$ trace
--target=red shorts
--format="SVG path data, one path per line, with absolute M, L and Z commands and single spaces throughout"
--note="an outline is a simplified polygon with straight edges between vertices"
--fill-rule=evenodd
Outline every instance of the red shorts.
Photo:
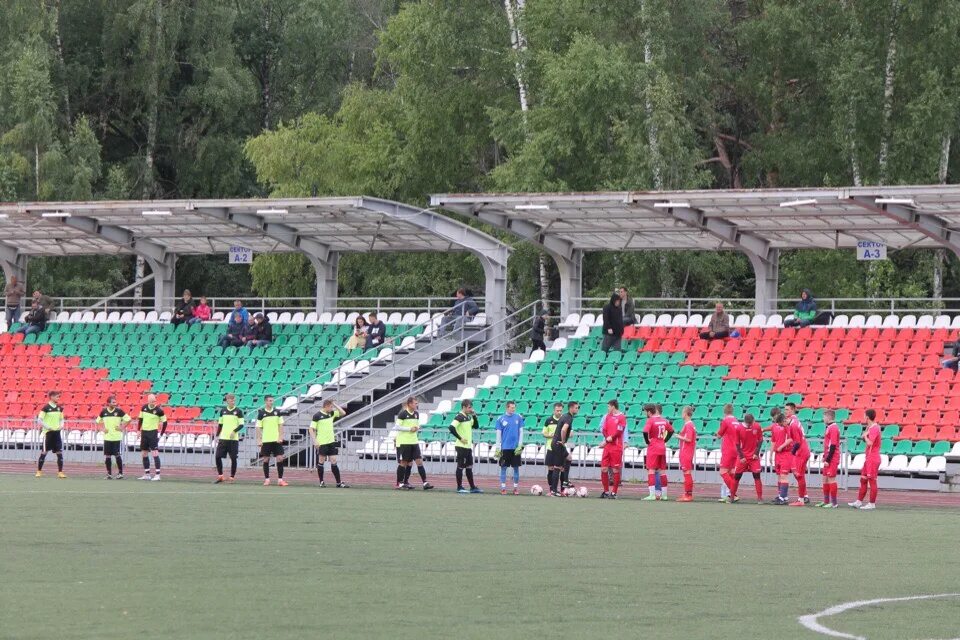
M 665 454 L 657 454 L 647 453 L 645 460 L 645 466 L 648 471 L 657 470 L 666 470 L 667 467 Z
M 877 479 L 881 461 L 878 459 L 867 459 L 864 463 L 861 473 L 861 479 Z
M 799 452 L 794 456 L 793 469 L 793 473 L 799 475 L 806 474 L 810 455 L 811 454 Z
M 623 456 L 623 447 L 612 447 L 608 445 L 602 448 L 601 467 L 608 468 L 618 468 L 622 466 Z
M 694 467 L 694 460 L 692 455 L 690 456 L 681 456 L 679 462 L 680 469 L 683 471 L 692 471 Z
M 786 475 L 792 473 L 794 465 L 793 455 L 790 453 L 783 452 L 775 454 L 775 473 L 778 475 Z
M 738 460 L 735 469 L 735 474 L 752 473 L 761 473 L 761 461 L 758 459 L 751 459 L 744 462 Z
M 728 469 L 732 470 L 736 467 L 738 456 L 736 451 L 730 452 L 725 452 L 721 451 L 721 454 L 719 467 L 724 469 Z
M 831 462 L 824 465 L 821 471 L 822 476 L 830 478 L 836 478 L 838 474 L 839 468 L 840 456 L 839 452 L 835 452 L 834 456 Z

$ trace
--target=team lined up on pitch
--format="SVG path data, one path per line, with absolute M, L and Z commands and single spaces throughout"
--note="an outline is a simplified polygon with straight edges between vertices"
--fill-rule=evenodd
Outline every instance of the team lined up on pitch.
M 734 503 L 740 501 L 740 481 L 748 471 L 753 477 L 757 503 L 763 503 L 761 452 L 768 432 L 779 487 L 772 504 L 798 506 L 810 505 L 806 477 L 811 451 L 794 402 L 771 410 L 771 424 L 765 428 L 749 413 L 738 419 L 731 404 L 725 405 L 716 436 L 721 439 L 719 473 L 726 494 L 720 501 Z M 646 446 L 645 468 L 648 472 L 648 494 L 643 500 L 667 500 L 667 444 L 674 436 L 679 442 L 679 465 L 685 482 L 680 502 L 692 502 L 694 490 L 693 473 L 698 432 L 692 420 L 693 406 L 682 409 L 683 428 L 677 433 L 658 404 L 646 404 L 643 436 Z M 557 403 L 540 431 L 549 443 L 545 457 L 549 495 L 560 497 L 573 488 L 568 479 L 573 455 L 568 445 L 580 407 L 576 402 Z M 414 489 L 409 480 L 415 462 L 423 490 L 431 490 L 419 442 L 420 419 L 417 398 L 409 397 L 395 418 L 396 463 L 396 489 Z M 620 493 L 628 422 L 616 399 L 609 401 L 601 423 L 602 449 L 600 472 L 603 499 L 616 499 Z M 495 456 L 500 466 L 500 494 L 508 494 L 507 469 L 512 469 L 512 494 L 518 494 L 526 424 L 513 401 L 508 401 L 503 415 L 495 420 L 496 436 Z M 279 486 L 285 486 L 284 416 L 274 405 L 274 397 L 266 396 L 256 418 L 255 428 L 265 485 L 270 485 L 270 458 L 275 461 Z M 333 426 L 347 411 L 327 398 L 313 417 L 308 430 L 316 448 L 319 487 L 325 487 L 325 466 L 328 458 L 337 488 L 347 488 L 338 466 L 339 440 Z M 217 426 L 215 460 L 218 483 L 235 481 L 244 414 L 235 404 L 235 396 L 227 393 Z M 483 493 L 474 480 L 473 433 L 480 425 L 471 400 L 464 400 L 449 429 L 455 440 L 457 493 Z M 160 481 L 159 438 L 165 434 L 168 419 L 152 393 L 139 412 L 137 425 L 144 473 L 139 480 Z M 861 437 L 866 443 L 865 461 L 860 474 L 859 498 L 848 506 L 866 510 L 876 509 L 880 460 L 881 431 L 872 408 L 865 411 L 868 422 Z M 96 420 L 103 430 L 106 479 L 123 479 L 122 441 L 124 430 L 133 419 L 110 397 Z M 65 418 L 59 392 L 51 391 L 36 420 L 42 429 L 42 447 L 35 476 L 40 477 L 48 452 L 57 455 L 58 477 L 65 478 L 61 432 Z M 838 508 L 837 477 L 840 467 L 840 432 L 832 409 L 824 412 L 826 425 L 822 456 L 823 500 L 816 506 Z M 790 475 L 796 479 L 797 499 L 789 501 Z M 230 476 L 224 477 L 223 459 L 230 458 Z M 538 484 L 532 493 L 543 493 Z M 113 476 L 113 460 L 119 474 Z M 464 487 L 465 476 L 470 489 Z

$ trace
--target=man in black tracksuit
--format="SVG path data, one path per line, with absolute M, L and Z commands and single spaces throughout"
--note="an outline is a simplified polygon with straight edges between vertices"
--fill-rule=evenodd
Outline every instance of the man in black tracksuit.
M 603 327 L 603 332 L 602 351 L 606 353 L 613 348 L 623 353 L 621 342 L 624 329 L 623 313 L 621 307 L 621 299 L 619 295 L 615 293 L 611 295 L 609 303 L 604 306 L 602 311 Z

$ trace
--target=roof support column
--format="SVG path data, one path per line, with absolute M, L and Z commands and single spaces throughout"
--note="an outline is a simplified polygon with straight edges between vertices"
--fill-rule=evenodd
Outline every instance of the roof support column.
M 176 296 L 176 269 L 177 255 L 168 252 L 161 261 L 149 257 L 145 258 L 154 276 L 154 309 L 158 314 L 166 310 L 171 310 L 168 306 Z
M 25 287 L 27 280 L 27 270 L 28 256 L 24 254 L 20 254 L 18 250 L 5 244 L 0 244 L 0 264 L 3 270 L 5 281 L 9 281 L 12 277 L 16 277 L 17 281 Z
M 508 252 L 505 247 L 496 255 L 480 255 L 480 261 L 484 271 L 485 281 L 485 311 L 488 326 L 492 327 L 490 338 L 500 336 L 495 347 L 506 341 L 504 321 L 506 316 L 507 280 L 507 262 Z
M 583 289 L 582 272 L 583 251 L 579 249 L 573 249 L 568 257 L 550 252 L 558 267 L 560 282 L 560 312 L 561 318 L 565 318 L 571 313 L 579 312 L 582 306 Z
M 769 248 L 765 258 L 749 251 L 745 253 L 752 264 L 755 274 L 755 313 L 769 315 L 777 312 L 777 304 L 779 280 L 779 249 Z
M 331 251 L 327 255 L 327 259 L 323 260 L 311 254 L 306 254 L 314 268 L 316 275 L 316 288 L 315 311 L 319 314 L 325 312 L 333 312 L 337 309 L 338 291 L 339 252 Z

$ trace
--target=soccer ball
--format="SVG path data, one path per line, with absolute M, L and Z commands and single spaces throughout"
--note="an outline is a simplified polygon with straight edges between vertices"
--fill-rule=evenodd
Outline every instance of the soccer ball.
M 581 486 L 577 491 L 577 495 L 582 498 L 586 498 L 589 494 L 589 489 L 585 486 Z
M 543 488 L 539 485 L 533 485 L 530 489 L 530 493 L 535 496 L 539 496 L 543 495 Z
M 577 491 L 576 489 L 572 487 L 568 487 L 568 488 L 564 490 L 564 495 L 568 497 L 573 497 L 577 496 Z

